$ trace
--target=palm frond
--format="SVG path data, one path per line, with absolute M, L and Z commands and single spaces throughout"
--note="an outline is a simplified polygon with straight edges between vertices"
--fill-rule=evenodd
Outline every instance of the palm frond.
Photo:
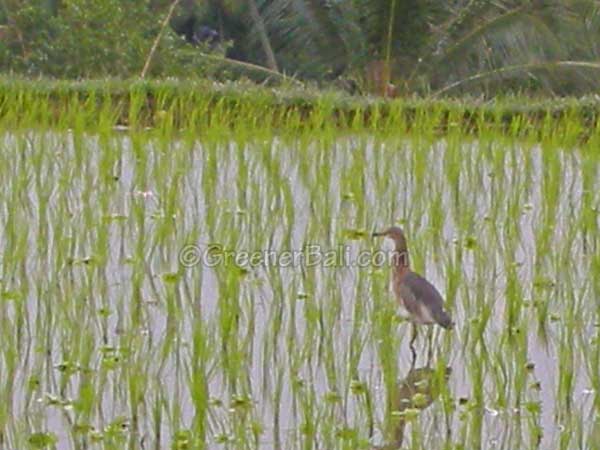
M 543 71 L 562 70 L 568 70 L 577 74 L 577 70 L 587 70 L 600 71 L 600 62 L 576 61 L 559 61 L 555 62 L 548 62 L 534 63 L 510 66 L 503 67 L 488 71 L 476 74 L 452 83 L 434 92 L 430 97 L 437 97 L 448 94 L 450 92 L 471 83 L 480 82 L 489 79 L 497 79 L 508 78 L 520 75 Z

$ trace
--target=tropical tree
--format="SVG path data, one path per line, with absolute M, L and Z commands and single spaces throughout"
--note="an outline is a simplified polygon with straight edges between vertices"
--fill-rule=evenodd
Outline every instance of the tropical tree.
M 139 74 L 151 47 L 156 50 L 149 73 L 154 75 L 234 77 L 258 70 L 262 77 L 281 77 L 283 73 L 297 78 L 326 82 L 338 79 L 349 80 L 362 90 L 387 95 L 419 94 L 423 95 L 486 94 L 523 90 L 560 94 L 580 94 L 598 88 L 600 52 L 600 3 L 595 0 L 378 0 L 180 0 L 170 21 L 171 29 L 161 34 L 159 45 L 155 46 L 160 26 L 175 0 L 0 0 L 0 65 L 4 70 L 69 77 L 128 76 Z M 219 49 L 190 42 L 189 35 L 198 27 L 210 27 L 221 37 Z
M 431 0 L 269 0 L 257 0 L 262 25 L 258 26 L 256 15 L 247 15 L 249 35 L 246 42 L 268 39 L 281 70 L 309 77 L 326 78 L 341 75 L 356 77 L 367 87 L 386 94 L 388 81 L 395 85 L 397 93 L 418 93 L 495 92 L 499 89 L 536 89 L 556 93 L 579 92 L 597 87 L 598 56 L 600 31 L 599 6 L 595 0 L 458 0 L 443 2 Z M 265 63 L 258 55 L 256 62 Z

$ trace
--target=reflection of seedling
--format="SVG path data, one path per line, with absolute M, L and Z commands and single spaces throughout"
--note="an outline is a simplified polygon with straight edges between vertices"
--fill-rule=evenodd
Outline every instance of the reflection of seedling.
M 353 394 L 358 395 L 365 394 L 367 391 L 367 384 L 358 380 L 352 380 L 350 384 L 350 388 Z
M 192 432 L 189 430 L 178 430 L 173 437 L 173 450 L 187 450 L 192 448 Z
M 368 237 L 368 232 L 364 229 L 347 229 L 343 231 L 343 234 L 346 239 L 353 240 L 359 240 L 364 239 Z
M 334 391 L 328 391 L 324 396 L 325 401 L 329 403 L 335 403 L 339 402 L 343 399 L 342 398 L 340 394 Z
M 129 427 L 129 421 L 126 417 L 120 416 L 122 417 L 118 417 L 105 428 L 103 434 L 105 439 L 113 439 L 120 440 L 124 438 Z
M 49 432 L 38 432 L 30 435 L 28 439 L 28 443 L 35 449 L 43 449 L 55 446 L 58 441 L 57 436 L 53 433 Z
M 234 396 L 230 404 L 230 408 L 233 410 L 247 410 L 251 408 L 252 404 L 252 400 L 250 397 L 246 396 Z

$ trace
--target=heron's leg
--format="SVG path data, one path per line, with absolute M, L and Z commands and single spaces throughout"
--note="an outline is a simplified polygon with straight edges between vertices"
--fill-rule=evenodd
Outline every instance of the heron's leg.
M 418 331 L 416 326 L 413 322 L 412 327 L 412 336 L 409 345 L 412 355 L 411 369 L 413 367 L 414 367 L 416 360 L 417 356 L 415 346 L 414 348 L 414 343 L 417 337 L 417 333 Z
M 427 364 L 428 368 L 432 359 L 433 355 L 433 349 L 434 351 L 433 344 L 433 335 L 434 329 L 433 331 L 433 326 L 430 326 L 428 330 L 427 337 L 427 345 L 428 349 L 427 358 Z

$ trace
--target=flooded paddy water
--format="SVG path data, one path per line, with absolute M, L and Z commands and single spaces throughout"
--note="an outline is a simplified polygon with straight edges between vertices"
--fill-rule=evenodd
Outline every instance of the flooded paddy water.
M 166 136 L 147 132 L 90 134 L 68 131 L 2 132 L 0 159 L 0 334 L 0 448 L 195 449 L 199 448 L 324 449 L 421 448 L 583 449 L 600 448 L 600 196 L 598 159 L 588 152 L 494 136 L 485 138 L 351 135 L 294 138 Z M 372 230 L 401 225 L 407 234 L 412 266 L 440 290 L 457 326 L 451 332 L 435 327 L 429 343 L 426 326 L 420 328 L 414 365 L 408 345 L 412 332 L 390 290 L 390 267 L 358 256 L 391 250 L 391 243 L 370 237 Z

